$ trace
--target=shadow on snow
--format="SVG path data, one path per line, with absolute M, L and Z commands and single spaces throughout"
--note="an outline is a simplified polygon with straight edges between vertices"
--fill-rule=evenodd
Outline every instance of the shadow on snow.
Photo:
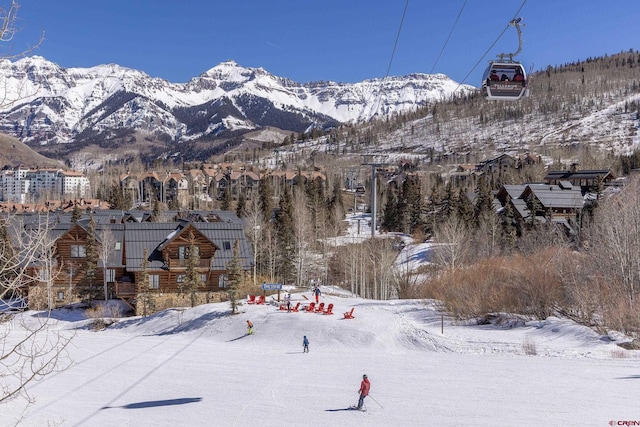
M 201 396 L 196 398 L 183 398 L 162 400 L 150 401 L 138 402 L 125 405 L 121 406 L 107 406 L 100 409 L 124 408 L 125 409 L 137 409 L 153 407 L 167 406 L 180 405 L 198 402 L 202 400 Z

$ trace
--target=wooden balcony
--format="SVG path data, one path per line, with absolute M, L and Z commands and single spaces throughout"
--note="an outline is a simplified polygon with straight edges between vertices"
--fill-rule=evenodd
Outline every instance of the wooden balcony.
M 115 282 L 115 293 L 118 298 L 125 298 L 134 297 L 136 294 L 136 284 L 131 282 Z
M 168 266 L 169 270 L 175 270 L 186 269 L 188 261 L 187 259 L 169 259 Z M 197 267 L 199 269 L 204 269 L 209 270 L 211 265 L 211 258 L 201 258 Z

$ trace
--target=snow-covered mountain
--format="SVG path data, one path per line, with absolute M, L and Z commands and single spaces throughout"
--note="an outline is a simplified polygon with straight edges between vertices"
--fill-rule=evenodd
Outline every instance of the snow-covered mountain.
M 163 141 L 182 142 L 218 136 L 231 136 L 238 132 L 268 126 L 299 132 L 314 126 L 326 128 L 337 124 L 365 120 L 375 116 L 408 111 L 432 101 L 449 97 L 456 91 L 473 91 L 473 87 L 460 85 L 442 74 L 429 75 L 421 74 L 368 80 L 357 83 L 315 82 L 303 84 L 272 75 L 262 68 L 246 68 L 227 60 L 185 83 L 174 83 L 114 64 L 102 65 L 89 68 L 63 68 L 37 55 L 14 61 L 0 60 L 0 86 L 4 91 L 0 105 L 0 131 L 17 137 L 31 145 L 42 145 L 74 142 L 82 145 L 135 131 L 145 133 Z

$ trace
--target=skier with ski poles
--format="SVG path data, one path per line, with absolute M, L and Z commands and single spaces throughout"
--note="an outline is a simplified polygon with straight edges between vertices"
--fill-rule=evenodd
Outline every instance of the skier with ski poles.
M 359 400 L 357 407 L 357 409 L 362 409 L 363 403 L 365 397 L 368 396 L 370 388 L 370 383 L 366 374 L 363 374 L 363 379 L 361 383 L 359 391 L 358 391 L 360 395 Z

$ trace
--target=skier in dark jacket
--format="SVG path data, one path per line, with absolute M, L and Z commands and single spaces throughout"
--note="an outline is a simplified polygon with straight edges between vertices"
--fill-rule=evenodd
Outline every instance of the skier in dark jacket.
M 364 376 L 363 374 L 363 379 L 359 390 L 360 396 L 358 404 L 357 409 L 362 409 L 363 403 L 365 397 L 368 396 L 370 388 L 370 383 L 366 374 Z
M 309 347 L 308 349 L 309 343 L 309 342 L 306 336 L 304 336 L 303 339 L 303 353 L 308 353 L 309 351 Z

